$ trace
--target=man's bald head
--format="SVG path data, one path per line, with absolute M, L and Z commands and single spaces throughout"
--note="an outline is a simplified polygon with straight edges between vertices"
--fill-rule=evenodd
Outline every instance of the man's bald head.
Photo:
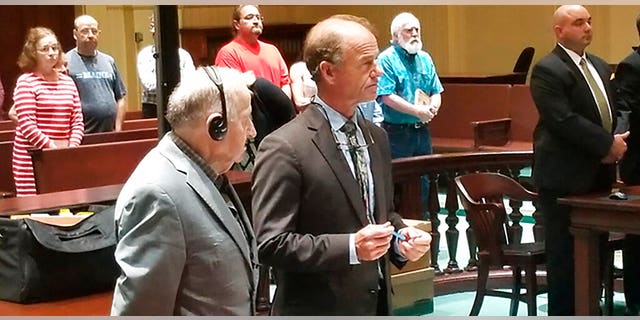
M 586 47 L 590 44 L 592 39 L 591 16 L 586 8 L 580 5 L 564 5 L 559 7 L 558 7 L 553 16 L 553 30 L 557 41 L 565 47 L 581 55 Z

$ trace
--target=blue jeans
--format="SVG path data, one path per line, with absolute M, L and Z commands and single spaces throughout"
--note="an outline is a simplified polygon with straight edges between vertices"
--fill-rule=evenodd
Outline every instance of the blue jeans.
M 403 124 L 399 125 L 383 122 L 382 126 L 387 132 L 389 138 L 391 155 L 393 159 L 398 158 L 425 155 L 429 155 L 433 153 L 430 133 L 428 125 L 418 124 L 420 125 L 408 124 Z M 423 207 L 422 218 L 426 220 L 429 218 L 428 204 L 429 184 L 428 175 L 422 175 L 422 209 Z

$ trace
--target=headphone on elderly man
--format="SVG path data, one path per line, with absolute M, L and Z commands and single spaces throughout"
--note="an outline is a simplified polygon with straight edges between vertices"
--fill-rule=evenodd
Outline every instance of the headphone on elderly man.
M 203 69 L 209 78 L 219 90 L 221 103 L 221 113 L 215 113 L 209 116 L 208 123 L 208 133 L 211 138 L 216 141 L 222 140 L 225 136 L 227 132 L 227 116 L 226 99 L 224 93 L 223 83 L 218 74 L 215 67 L 211 66 L 206 66 L 208 67 L 203 67 Z

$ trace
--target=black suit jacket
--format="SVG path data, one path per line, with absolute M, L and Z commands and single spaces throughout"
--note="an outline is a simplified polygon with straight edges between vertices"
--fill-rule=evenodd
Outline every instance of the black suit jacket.
M 352 174 L 345 158 L 339 149 L 332 134 L 330 125 L 321 111 L 316 107 L 311 107 L 290 122 L 266 137 L 260 145 L 256 163 L 253 172 L 252 198 L 253 220 L 259 246 L 259 258 L 261 263 L 274 266 L 277 288 L 271 311 L 273 315 L 376 315 L 378 296 L 378 275 L 377 262 L 363 262 L 358 265 L 349 265 L 349 234 L 354 233 L 368 224 L 364 205 L 360 193 L 358 183 Z M 393 190 L 390 153 L 386 132 L 359 116 L 359 124 L 369 145 L 375 196 L 375 216 L 378 224 L 389 220 L 398 229 L 405 226 L 397 213 L 393 212 Z M 391 249 L 381 260 L 387 288 L 391 288 L 388 267 L 389 258 L 398 266 L 402 265 Z M 391 290 L 382 298 L 389 304 Z
M 616 89 L 616 107 L 623 113 L 628 113 L 629 117 L 629 127 L 630 135 L 627 141 L 628 149 L 620 164 L 620 174 L 623 181 L 627 184 L 631 184 L 635 185 L 640 184 L 640 49 L 637 49 L 618 64 L 613 82 Z
M 530 86 L 532 95 L 540 116 L 534 132 L 534 152 L 533 175 L 535 185 L 539 189 L 559 195 L 578 194 L 610 188 L 615 178 L 615 169 L 613 165 L 605 165 L 600 162 L 608 153 L 613 142 L 613 134 L 603 128 L 599 111 L 587 82 L 577 66 L 563 49 L 557 45 L 554 50 L 537 63 L 533 68 Z M 613 129 L 616 125 L 616 110 L 612 98 L 610 84 L 611 69 L 606 62 L 596 56 L 586 53 L 587 58 L 594 66 L 603 82 L 612 109 Z

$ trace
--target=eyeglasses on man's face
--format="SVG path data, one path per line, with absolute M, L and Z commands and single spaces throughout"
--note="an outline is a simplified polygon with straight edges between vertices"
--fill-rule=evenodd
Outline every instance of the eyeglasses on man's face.
M 81 28 L 83 29 L 79 29 L 78 31 L 81 35 L 86 36 L 90 34 L 90 33 L 97 36 L 97 35 L 102 31 L 96 28 Z

